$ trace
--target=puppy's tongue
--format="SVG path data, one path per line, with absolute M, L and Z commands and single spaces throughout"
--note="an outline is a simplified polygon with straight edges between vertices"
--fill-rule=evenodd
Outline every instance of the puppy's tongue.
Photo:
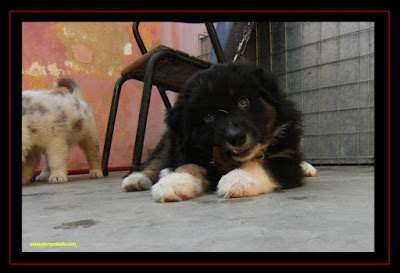
M 212 165 L 216 167 L 220 170 L 223 171 L 228 172 L 239 167 L 241 164 L 234 160 L 229 156 L 228 156 L 224 150 L 220 148 L 215 146 L 213 149 L 213 159 L 211 163 Z
M 233 150 L 233 154 L 238 155 L 246 152 L 251 149 L 249 148 L 239 148 L 241 149 L 237 149 Z

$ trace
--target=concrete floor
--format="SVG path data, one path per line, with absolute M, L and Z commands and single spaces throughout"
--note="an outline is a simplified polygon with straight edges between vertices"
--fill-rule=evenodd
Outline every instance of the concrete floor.
M 139 192 L 124 192 L 121 187 L 121 177 L 123 172 L 110 173 L 110 176 L 96 180 L 89 180 L 86 175 L 70 176 L 70 182 L 63 184 L 34 183 L 23 187 L 22 210 L 22 251 L 77 251 L 134 252 L 152 251 L 232 251 L 283 252 L 322 251 L 369 252 L 374 251 L 374 168 L 370 166 L 318 167 L 317 177 L 306 179 L 306 184 L 302 187 L 254 197 L 231 199 L 223 199 L 212 193 L 188 201 L 162 204 L 154 202 L 149 191 Z M 37 242 L 73 242 L 77 246 L 29 246 Z

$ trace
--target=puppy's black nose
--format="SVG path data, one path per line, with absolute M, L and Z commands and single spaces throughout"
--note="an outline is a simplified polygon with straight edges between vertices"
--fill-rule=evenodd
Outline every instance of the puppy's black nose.
M 227 141 L 228 142 L 232 145 L 238 147 L 242 146 L 246 141 L 246 132 L 242 129 L 238 127 L 232 127 L 234 128 L 229 128 L 226 135 Z

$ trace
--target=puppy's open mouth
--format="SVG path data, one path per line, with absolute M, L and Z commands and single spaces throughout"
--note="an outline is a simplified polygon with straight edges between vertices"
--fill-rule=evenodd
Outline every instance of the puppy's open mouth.
M 253 149 L 254 151 L 254 146 L 249 146 L 251 147 L 244 147 L 232 150 L 232 157 L 235 159 L 242 159 L 248 157 L 251 153 L 252 155 Z

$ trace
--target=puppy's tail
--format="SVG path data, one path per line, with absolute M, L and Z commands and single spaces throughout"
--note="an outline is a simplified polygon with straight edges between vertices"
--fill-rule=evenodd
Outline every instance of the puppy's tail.
M 82 92 L 79 85 L 72 79 L 70 78 L 63 78 L 58 80 L 54 83 L 53 88 L 55 88 L 66 87 L 70 93 L 78 97 L 82 97 Z

